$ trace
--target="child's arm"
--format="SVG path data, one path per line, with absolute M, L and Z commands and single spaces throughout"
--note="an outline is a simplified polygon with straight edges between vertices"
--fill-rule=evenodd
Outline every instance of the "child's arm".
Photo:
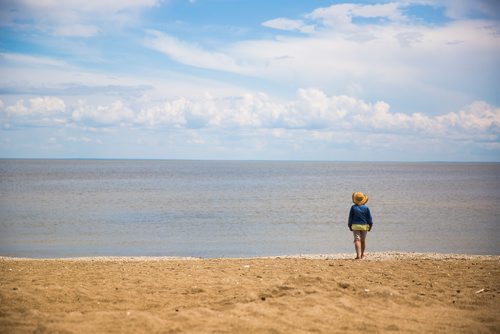
M 352 222 L 354 213 L 353 211 L 353 207 L 351 207 L 349 215 L 348 224 L 349 229 L 352 231 Z
M 368 207 L 367 214 L 368 221 L 369 227 L 369 232 L 372 228 L 373 223 L 371 213 L 369 208 Z

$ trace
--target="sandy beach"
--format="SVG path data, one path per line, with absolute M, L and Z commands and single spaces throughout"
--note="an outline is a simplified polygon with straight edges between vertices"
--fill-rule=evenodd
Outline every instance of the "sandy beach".
M 385 332 L 500 333 L 500 257 L 401 253 L 371 253 L 365 261 L 351 260 L 352 254 L 240 259 L 112 258 L 51 259 L 47 260 L 0 257 L 0 333 L 7 333 L 205 333 L 326 333 Z

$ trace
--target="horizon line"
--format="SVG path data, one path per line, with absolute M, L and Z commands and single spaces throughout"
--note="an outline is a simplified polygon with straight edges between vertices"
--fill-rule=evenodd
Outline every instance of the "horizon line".
M 468 161 L 462 160 L 336 160 L 296 159 L 228 159 L 206 158 L 201 158 L 197 159 L 193 158 L 133 158 L 111 157 L 104 158 L 94 157 L 0 157 L 0 160 L 43 160 L 88 161 L 170 161 L 189 161 L 232 162 L 307 162 L 330 163 L 434 163 L 438 164 L 443 163 L 456 163 L 465 164 L 478 163 L 485 164 L 489 163 L 496 164 L 500 163 L 500 160 L 494 160 L 490 161 L 486 160 L 472 160 Z

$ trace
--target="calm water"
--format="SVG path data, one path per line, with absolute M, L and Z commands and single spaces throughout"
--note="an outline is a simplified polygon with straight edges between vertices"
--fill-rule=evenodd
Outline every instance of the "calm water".
M 375 226 L 368 238 L 368 249 L 374 251 L 396 250 L 405 251 L 487 254 L 500 254 L 500 164 L 275 162 L 68 160 L 0 160 L 0 255 L 47 257 L 118 255 L 236 257 L 294 254 L 341 253 L 353 251 L 351 232 L 346 227 L 351 194 L 354 190 L 368 193 Z

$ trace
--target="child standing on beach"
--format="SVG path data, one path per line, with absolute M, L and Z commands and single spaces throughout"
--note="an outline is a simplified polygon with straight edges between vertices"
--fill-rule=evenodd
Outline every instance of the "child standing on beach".
M 367 196 L 361 192 L 354 192 L 352 195 L 352 200 L 354 204 L 350 210 L 348 224 L 349 229 L 353 232 L 354 238 L 354 242 L 356 253 L 356 259 L 363 259 L 365 254 L 366 240 L 367 232 L 371 230 L 373 224 L 371 214 L 369 208 L 365 205 L 368 200 L 368 196 Z

